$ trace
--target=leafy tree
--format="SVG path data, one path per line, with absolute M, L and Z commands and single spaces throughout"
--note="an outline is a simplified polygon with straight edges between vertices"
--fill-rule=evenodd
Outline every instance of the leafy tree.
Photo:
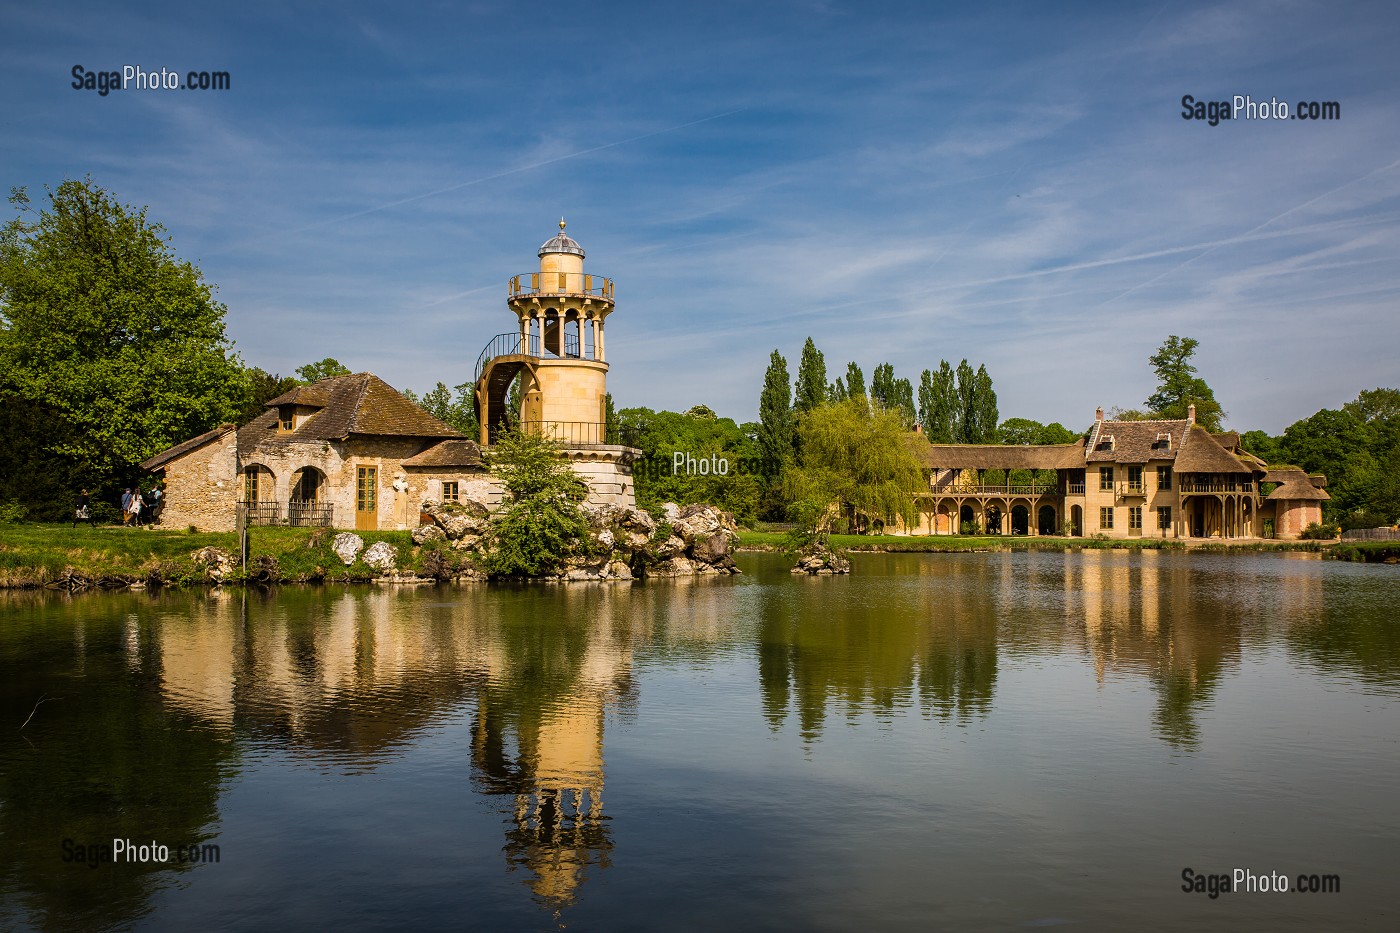
M 912 431 L 917 421 L 912 383 L 907 379 L 901 378 L 894 381 L 893 409 L 900 414 L 901 421 L 907 431 Z
M 827 399 L 828 388 L 826 368 L 823 355 L 816 347 L 812 339 L 808 336 L 803 348 L 797 378 L 793 407 L 798 413 L 812 410 L 823 404 Z
M 1017 445 L 1033 445 L 1041 443 L 1039 439 L 1044 429 L 1043 425 L 1031 419 L 1011 418 L 1002 422 L 998 429 L 997 438 L 997 443 Z
M 938 373 L 925 369 L 920 378 L 918 418 L 930 443 L 953 443 L 957 433 L 955 376 L 947 361 L 941 361 Z
M 829 386 L 826 397 L 827 401 L 833 403 L 845 401 L 849 396 L 844 383 L 842 379 L 839 377 Z
M 895 379 L 893 367 L 888 363 L 881 363 L 873 369 L 870 385 L 870 400 L 883 409 L 890 409 L 895 407 Z
M 642 450 L 643 456 L 632 472 L 639 507 L 655 512 L 668 500 L 682 504 L 707 503 L 733 513 L 742 524 L 754 521 L 761 506 L 764 483 L 753 467 L 762 461 L 757 441 L 728 418 L 706 417 L 643 408 L 626 408 L 618 412 L 619 432 L 623 443 Z M 675 453 L 696 461 L 722 459 L 728 463 L 728 474 L 675 468 Z
M 23 188 L 12 189 L 11 201 L 20 213 L 0 231 L 0 408 L 20 412 L 46 427 L 39 438 L 16 424 L 13 413 L 0 420 L 0 447 L 30 446 L 19 454 L 60 482 L 86 486 L 102 495 L 112 493 L 136 464 L 164 448 L 235 418 L 246 399 L 245 377 L 224 330 L 224 310 L 196 267 L 176 257 L 162 227 L 147 220 L 146 211 L 122 205 L 89 179 L 65 181 L 49 193 L 50 206 L 36 212 Z M 30 475 L 5 477 L 0 483 L 23 485 L 26 499 L 46 498 L 38 510 L 43 517 L 56 517 L 69 508 L 68 496 L 32 485 Z
M 1383 388 L 1361 391 L 1356 399 L 1343 405 L 1343 409 L 1363 423 L 1370 423 L 1374 422 L 1400 424 L 1400 390 Z
M 912 386 L 908 380 L 896 378 L 891 363 L 882 363 L 876 367 L 872 375 L 870 394 L 871 402 L 881 408 L 897 412 L 907 430 L 912 430 L 916 421 Z
M 849 362 L 847 371 L 845 387 L 848 398 L 863 397 L 868 397 L 865 378 L 861 369 L 856 362 Z
M 1115 406 L 1110 409 L 1107 416 L 1108 420 L 1121 421 L 1137 421 L 1152 420 L 1162 417 L 1152 412 L 1133 408 L 1124 408 Z M 1185 412 L 1181 417 L 1185 418 Z
M 955 441 L 959 443 L 976 443 L 968 439 L 971 434 L 975 434 L 975 374 L 967 360 L 963 358 L 956 369 L 956 391 L 957 403 L 955 407 L 956 417 Z
M 794 417 L 792 409 L 791 390 L 786 361 L 775 348 L 770 357 L 770 363 L 766 373 L 759 403 L 759 421 L 756 439 L 763 460 L 772 464 L 775 469 L 781 470 L 793 457 Z
M 558 443 L 530 431 L 508 429 L 500 434 L 489 455 L 489 467 L 506 491 L 502 507 L 493 518 L 483 559 L 488 572 L 494 576 L 539 576 L 558 572 L 569 557 L 583 552 L 588 544 L 588 521 L 579 507 L 588 494 L 584 482 L 572 471 Z
M 702 420 L 715 420 L 717 416 L 713 409 L 706 405 L 702 404 L 698 404 L 683 412 L 686 417 L 694 418 Z
M 786 487 L 793 514 L 824 545 L 835 520 L 847 516 L 860 527 L 877 519 L 889 522 L 901 517 L 908 525 L 914 521 L 914 495 L 923 485 L 922 473 L 909 445 L 897 412 L 880 410 L 870 411 L 862 399 L 852 398 L 814 410 L 798 422 L 800 463 L 788 476 Z
M 332 377 L 352 374 L 351 370 L 334 358 L 327 357 L 318 362 L 306 364 L 296 370 L 298 377 L 304 382 L 308 384 Z
M 1185 419 L 1191 404 L 1196 405 L 1196 421 L 1209 431 L 1219 432 L 1224 414 L 1206 382 L 1195 375 L 1197 371 L 1190 361 L 1199 345 L 1198 340 L 1171 335 L 1148 360 L 1159 380 L 1158 388 L 1144 403 L 1157 419 Z
M 619 426 L 616 408 L 611 393 L 605 393 L 604 417 L 605 421 L 605 442 L 609 444 L 620 444 Z
M 475 410 L 475 386 L 470 383 L 461 384 L 451 390 L 440 380 L 432 390 L 420 397 L 409 390 L 404 390 L 404 394 L 431 414 L 453 427 L 469 438 L 478 438 L 480 429 Z
M 242 406 L 235 420 L 239 424 L 243 424 L 263 413 L 267 402 L 284 394 L 301 383 L 298 379 L 269 373 L 257 366 L 245 370 L 246 393 Z
M 991 379 L 984 365 L 980 365 L 974 377 L 973 388 L 973 402 L 969 417 L 963 427 L 969 443 L 991 443 L 995 441 L 999 415 L 996 394 L 993 388 Z

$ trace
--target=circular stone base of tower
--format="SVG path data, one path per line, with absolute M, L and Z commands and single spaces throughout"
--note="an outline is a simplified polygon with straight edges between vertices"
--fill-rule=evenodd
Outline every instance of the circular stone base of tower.
M 591 504 L 608 504 L 630 508 L 636 508 L 635 485 L 633 479 L 633 465 L 643 454 L 638 449 L 620 445 L 585 445 L 573 446 L 565 444 L 563 451 L 575 473 L 579 474 L 587 483 L 589 492 L 587 501 Z

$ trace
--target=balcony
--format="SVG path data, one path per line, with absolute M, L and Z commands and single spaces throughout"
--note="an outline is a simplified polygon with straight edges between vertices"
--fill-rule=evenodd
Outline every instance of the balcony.
M 1004 496 L 1035 496 L 1059 493 L 1058 487 L 1054 484 L 1033 484 L 1010 484 L 1002 485 L 980 484 L 950 484 L 934 485 L 930 487 L 930 492 L 940 494 L 991 495 Z
M 576 296 L 598 298 L 611 303 L 615 300 L 613 282 L 605 277 L 582 273 L 556 272 L 535 272 L 512 276 L 509 281 L 509 299 L 539 296 Z
M 1071 483 L 1067 484 L 1067 495 L 1085 495 L 1086 491 L 1086 484 L 1082 482 L 1077 483 Z
M 1202 482 L 1182 481 L 1178 483 L 1178 490 L 1183 493 L 1249 493 L 1254 491 L 1254 483 L 1248 479 L 1239 481 L 1217 482 Z
M 590 447 L 621 443 L 616 439 L 608 439 L 608 425 L 604 423 L 550 421 L 529 421 L 518 424 L 522 432 L 539 435 L 567 447 Z M 489 433 L 490 443 L 495 443 L 499 435 L 499 429 L 493 429 Z
M 1140 482 L 1136 483 L 1126 482 L 1120 485 L 1119 493 L 1120 497 L 1135 496 L 1145 496 L 1145 485 Z

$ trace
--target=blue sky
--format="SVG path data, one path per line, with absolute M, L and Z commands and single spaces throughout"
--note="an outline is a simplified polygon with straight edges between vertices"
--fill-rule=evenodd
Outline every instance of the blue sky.
M 179 255 L 197 263 L 228 307 L 228 328 L 246 362 L 284 373 L 327 355 L 415 391 L 469 380 L 480 347 L 514 322 L 504 302 L 507 278 L 530 269 L 561 215 L 588 253 L 588 270 L 616 280 L 618 307 L 608 324 L 609 385 L 618 403 L 680 410 L 701 402 L 741 421 L 753 418 L 768 353 L 779 348 L 794 372 L 804 337 L 814 337 L 834 376 L 852 359 L 869 371 L 886 360 L 911 381 L 944 358 L 988 365 L 1004 416 L 1087 425 L 1095 405 L 1137 407 L 1154 388 L 1147 358 L 1169 333 L 1199 339 L 1198 365 L 1237 428 L 1273 431 L 1375 385 L 1400 386 L 1400 10 L 1387 3 L 948 4 L 925 3 L 242 3 L 213 9 L 149 2 L 124 11 L 109 3 L 7 4 L 0 16 L 0 155 L 4 184 L 41 188 L 84 174 L 167 226 Z M 76 91 L 70 87 L 72 67 L 230 71 L 229 92 Z M 1184 121 L 1183 97 L 1339 101 L 1340 121 Z

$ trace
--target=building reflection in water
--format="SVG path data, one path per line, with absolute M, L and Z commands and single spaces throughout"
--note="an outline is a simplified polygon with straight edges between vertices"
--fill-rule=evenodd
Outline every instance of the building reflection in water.
M 371 770 L 437 720 L 474 706 L 470 755 L 473 784 L 480 793 L 504 798 L 504 853 L 510 869 L 524 869 L 530 889 L 543 905 L 557 912 L 572 903 L 589 866 L 606 867 L 612 844 L 603 807 L 604 772 L 603 733 L 607 711 L 635 696 L 631 670 L 634 647 L 645 635 L 631 620 L 648 618 L 617 586 L 497 590 L 309 592 L 290 602 L 284 597 L 253 610 L 247 623 L 231 624 L 228 615 L 242 611 L 243 593 L 231 594 L 219 615 L 170 619 L 160 635 L 166 700 L 222 728 L 249 732 L 274 745 L 354 773 Z
M 765 586 L 759 607 L 758 661 L 765 716 L 773 729 L 778 729 L 794 711 L 804 740 L 809 743 L 820 739 L 829 711 L 851 715 L 868 712 L 883 718 L 915 707 L 928 715 L 965 724 L 989 712 L 997 676 L 997 629 L 995 612 L 987 605 L 988 566 L 965 563 L 938 565 L 926 562 L 915 566 L 937 577 L 904 574 L 867 581 L 797 577 L 793 586 Z M 864 573 L 878 574 L 891 562 L 888 555 L 862 555 Z

